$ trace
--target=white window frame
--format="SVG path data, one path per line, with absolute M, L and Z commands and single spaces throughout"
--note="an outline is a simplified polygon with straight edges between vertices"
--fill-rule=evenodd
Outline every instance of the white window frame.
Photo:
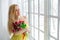
M 35 28 L 38 30 L 38 40 L 40 40 L 39 36 L 40 37 L 40 34 L 39 31 L 40 31 L 44 33 L 44 40 L 49 40 L 51 36 L 53 38 L 56 40 L 58 39 L 59 40 L 59 27 L 60 25 L 59 24 L 60 24 L 60 18 L 59 18 L 60 17 L 59 10 L 60 10 L 60 8 L 58 8 L 58 13 L 59 15 L 58 16 L 52 16 L 52 15 L 50 15 L 50 11 L 52 10 L 50 8 L 51 8 L 51 0 L 44 0 L 44 14 L 42 14 L 40 13 L 40 3 L 39 2 L 40 2 L 40 0 L 38 0 L 38 13 L 36 13 L 34 12 L 32 13 L 32 10 L 31 9 L 32 7 L 31 7 L 31 2 L 32 0 L 28 0 L 28 20 L 29 20 L 29 25 L 32 26 L 32 27 L 29 28 L 32 30 L 32 27 L 34 28 L 34 30 L 35 30 Z M 59 20 L 58 20 L 58 28 L 57 27 L 58 31 L 57 31 L 58 33 L 57 33 L 57 36 L 58 38 L 57 39 L 51 35 L 50 35 L 50 25 L 49 25 L 49 22 L 51 17 L 53 18 L 58 18 Z M 33 14 L 33 17 L 34 17 L 34 15 L 38 15 L 38 28 L 36 28 L 33 23 L 33 26 L 31 25 L 31 14 Z M 39 21 L 41 21 L 39 19 L 40 18 L 40 15 L 44 16 L 44 31 L 41 30 L 39 29 L 38 29 L 40 25 L 39 25 L 40 24 Z M 32 33 L 30 33 L 30 37 Z M 33 1 L 33 4 L 34 4 L 34 1 Z M 33 38 L 33 40 L 36 40 Z M 33 8 L 33 10 L 35 9 Z M 30 38 L 31 39 L 31 37 Z M 34 6 L 34 5 L 33 6 Z M 60 6 L 59 6 L 60 7 Z M 34 13 L 34 14 L 33 13 Z M 33 21 L 34 22 L 34 21 Z M 34 27 L 33 26 L 34 26 Z M 35 31 L 34 31 L 35 32 Z M 35 35 L 35 34 L 34 34 Z

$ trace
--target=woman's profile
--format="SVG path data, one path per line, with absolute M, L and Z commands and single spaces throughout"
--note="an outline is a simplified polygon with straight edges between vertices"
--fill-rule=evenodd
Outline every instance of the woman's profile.
M 11 37 L 11 34 L 13 34 L 13 35 L 10 40 L 27 40 L 28 39 L 28 28 L 29 28 L 26 16 L 22 16 L 20 15 L 20 9 L 19 9 L 19 6 L 17 4 L 13 4 L 9 7 L 9 13 L 8 13 L 8 30 L 9 30 L 9 33 Z M 13 25 L 13 23 L 18 23 L 18 22 L 21 22 L 19 23 L 20 24 L 20 26 L 22 26 L 22 27 L 18 27 L 19 26 Z M 22 21 L 25 23 L 25 25 L 22 25 L 21 23 L 22 23 Z M 21 21 L 21 20 L 23 20 Z M 23 28 L 25 28 L 23 29 Z M 20 29 L 18 30 L 18 29 Z

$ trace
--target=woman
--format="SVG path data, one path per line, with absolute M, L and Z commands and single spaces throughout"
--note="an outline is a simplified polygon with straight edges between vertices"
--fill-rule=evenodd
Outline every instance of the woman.
M 13 35 L 10 40 L 27 40 L 28 35 L 27 34 L 28 30 L 27 32 L 29 25 L 28 27 L 28 23 L 27 20 L 25 16 L 21 16 L 20 13 L 19 6 L 16 4 L 14 4 L 10 6 L 9 10 L 9 14 L 8 17 L 9 15 L 8 20 L 8 28 L 10 36 L 11 36 L 12 33 Z M 21 29 L 23 30 L 15 32 L 11 31 L 15 28 L 13 28 L 13 23 L 17 21 L 20 21 L 18 20 L 23 20 L 25 24 L 26 22 L 27 26 L 26 29 Z

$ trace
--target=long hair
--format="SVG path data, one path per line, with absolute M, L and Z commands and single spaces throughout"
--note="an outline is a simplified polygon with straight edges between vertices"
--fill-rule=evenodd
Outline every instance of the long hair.
M 10 35 L 12 32 L 13 27 L 11 26 L 13 26 L 12 23 L 15 19 L 15 17 L 18 17 L 14 15 L 16 15 L 15 12 L 15 7 L 19 5 L 16 4 L 14 4 L 9 7 L 8 19 L 8 30 Z

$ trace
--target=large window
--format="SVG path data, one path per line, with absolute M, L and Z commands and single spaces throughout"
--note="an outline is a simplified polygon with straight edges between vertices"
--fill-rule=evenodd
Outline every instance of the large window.
M 31 34 L 29 35 L 33 38 L 30 40 L 45 40 L 44 37 L 46 37 L 50 40 L 58 40 L 58 34 L 59 36 L 58 30 L 58 26 L 59 28 L 58 24 L 59 20 L 58 22 L 59 18 L 57 17 L 59 17 L 58 14 L 58 0 L 49 0 L 51 1 L 47 0 L 46 1 L 44 0 L 23 0 L 25 1 L 21 0 L 18 0 L 19 5 L 20 3 L 21 11 L 22 15 L 27 16 L 29 20 L 31 30 Z M 47 28 L 48 26 L 47 30 L 48 29 L 49 32 L 48 33 L 47 31 L 48 35 L 47 37 L 45 33 L 46 32 L 45 28 L 46 28 L 45 26 L 45 20 L 49 21 L 46 23 L 47 25 L 48 23 Z M 47 13 L 47 14 L 45 14 L 45 5 L 47 5 L 47 11 L 46 9 Z M 47 4 L 44 2 L 48 1 Z M 44 16 L 46 15 L 47 17 Z

